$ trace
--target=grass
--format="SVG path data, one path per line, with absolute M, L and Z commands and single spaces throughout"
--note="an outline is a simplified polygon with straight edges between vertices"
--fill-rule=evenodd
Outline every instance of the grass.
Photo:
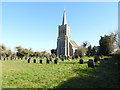
M 80 64 L 78 63 L 79 59 L 71 60 L 65 60 L 64 62 L 60 60 L 59 59 L 59 64 L 49 63 L 51 64 L 46 64 L 44 59 L 43 65 L 42 63 L 41 65 L 37 59 L 37 63 L 27 63 L 27 60 L 12 60 L 0 61 L 0 65 L 2 62 L 2 77 L 3 81 L 2 84 L 2 88 L 69 88 L 67 87 L 72 88 L 108 88 L 118 88 L 118 75 L 117 71 L 118 65 L 115 65 L 112 59 L 108 61 L 106 61 L 102 64 L 99 63 L 99 62 L 95 64 L 96 66 L 96 68 L 95 69 L 89 68 L 87 66 L 87 62 L 90 58 L 93 59 L 93 57 L 86 57 L 84 58 L 83 58 L 85 63 L 84 64 Z

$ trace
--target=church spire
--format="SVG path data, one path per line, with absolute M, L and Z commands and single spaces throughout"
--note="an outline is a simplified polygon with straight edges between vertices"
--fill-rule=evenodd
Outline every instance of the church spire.
M 65 25 L 66 23 L 66 12 L 64 8 L 63 18 L 62 25 Z

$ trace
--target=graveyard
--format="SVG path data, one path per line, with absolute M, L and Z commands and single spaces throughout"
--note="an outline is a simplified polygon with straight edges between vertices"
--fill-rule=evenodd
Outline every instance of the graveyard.
M 2 88 L 118 88 L 118 64 L 115 63 L 117 62 L 110 57 L 106 56 L 107 57 L 104 56 L 97 61 L 92 57 L 75 58 L 75 59 L 71 57 L 68 59 L 53 58 L 38 58 L 24 59 L 11 59 L 0 60 L 0 64 L 2 64 L 2 80 L 3 80 L 2 84 Z M 90 67 L 91 66 L 87 63 L 92 60 L 93 60 L 94 66 Z
M 21 2 L 17 3 L 17 2 L 10 3 L 2 1 L 1 12 L 3 17 L 1 17 L 2 23 L 1 30 L 3 28 L 0 40 L 0 89 L 14 89 L 12 88 L 21 89 L 43 89 L 48 90 L 46 89 L 73 88 L 73 89 L 80 88 L 119 88 L 119 67 L 120 61 L 119 63 L 120 57 L 120 38 L 118 24 L 118 9 L 119 7 L 118 2 L 91 2 L 86 3 L 77 1 L 73 2 L 40 2 L 36 1 L 25 3 L 27 2 Z

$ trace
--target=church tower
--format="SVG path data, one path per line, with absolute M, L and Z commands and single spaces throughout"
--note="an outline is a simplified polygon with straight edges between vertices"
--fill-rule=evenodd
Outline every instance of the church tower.
M 58 32 L 57 45 L 57 56 L 61 55 L 68 56 L 70 55 L 69 52 L 70 47 L 69 49 L 70 34 L 70 28 L 66 22 L 66 11 L 64 10 L 63 16 L 62 25 L 59 25 L 58 28 Z

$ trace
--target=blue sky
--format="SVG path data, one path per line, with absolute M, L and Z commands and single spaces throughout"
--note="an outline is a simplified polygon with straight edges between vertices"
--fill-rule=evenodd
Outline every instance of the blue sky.
M 106 34 L 110 34 L 110 33 L 115 31 L 118 27 L 118 3 L 116 2 L 75 2 L 77 3 L 70 2 L 39 2 L 10 2 L 2 3 L 2 39 L 0 42 L 0 44 L 5 44 L 8 48 L 12 49 L 16 46 L 21 46 L 25 48 L 32 48 L 33 50 L 42 51 L 44 50 L 49 51 L 52 49 L 57 47 L 58 26 L 62 24 L 62 20 L 64 8 L 66 9 L 67 19 L 67 23 L 70 27 L 70 38 L 75 41 L 78 45 L 80 45 L 85 41 L 89 41 L 92 46 L 97 45 L 99 45 L 100 36 L 102 36 Z

